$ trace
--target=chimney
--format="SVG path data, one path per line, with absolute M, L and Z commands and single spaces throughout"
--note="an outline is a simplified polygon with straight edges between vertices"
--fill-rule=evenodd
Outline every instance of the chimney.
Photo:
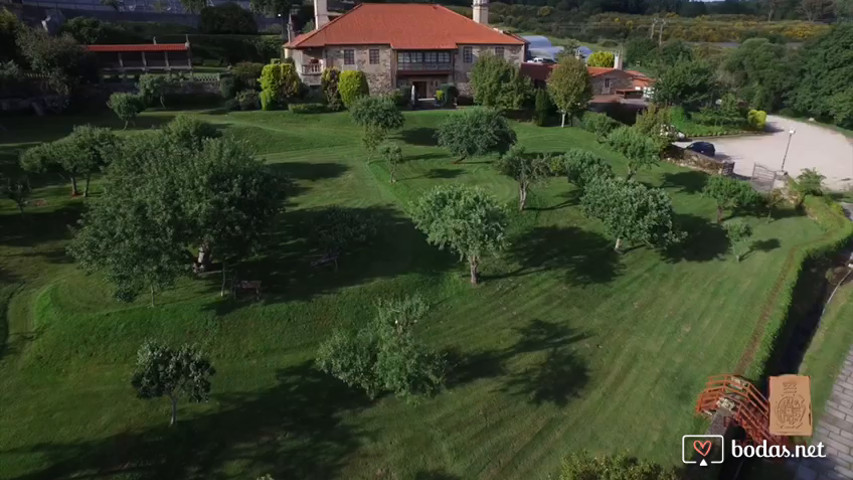
M 315 14 L 314 22 L 315 26 L 315 30 L 322 27 L 329 22 L 329 17 L 327 5 L 327 0 L 313 0 L 314 4 Z
M 621 52 L 617 51 L 615 52 L 614 53 L 614 63 L 613 68 L 620 70 L 624 69 L 623 68 Z
M 473 20 L 478 23 L 488 25 L 488 20 L 489 4 L 488 0 L 473 0 Z

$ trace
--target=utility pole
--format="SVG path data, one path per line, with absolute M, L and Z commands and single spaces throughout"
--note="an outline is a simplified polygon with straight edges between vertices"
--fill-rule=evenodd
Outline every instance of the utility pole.
M 785 165 L 792 137 L 795 133 L 795 129 L 790 129 L 788 133 L 789 135 L 787 141 L 785 152 L 783 156 L 782 163 L 780 169 L 783 173 L 784 171 Z

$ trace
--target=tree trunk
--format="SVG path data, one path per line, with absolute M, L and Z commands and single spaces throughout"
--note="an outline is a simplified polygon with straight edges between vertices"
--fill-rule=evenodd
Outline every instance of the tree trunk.
M 473 256 L 469 257 L 470 275 L 470 283 L 475 286 L 478 285 L 479 278 L 478 267 L 478 258 Z
M 150 288 L 150 307 L 155 307 L 155 290 L 153 285 L 151 285 Z
M 224 261 L 222 264 L 222 277 L 220 293 L 220 297 L 224 297 L 225 296 L 226 274 L 226 266 Z
M 210 266 L 210 261 L 212 254 L 212 250 L 208 242 L 204 242 L 200 245 L 197 259 L 197 263 L 200 271 L 207 271 Z
M 626 180 L 630 180 L 634 177 L 635 173 L 635 171 L 629 167 L 629 168 L 628 172 L 626 176 Z
M 617 238 L 615 243 L 614 250 L 616 253 L 620 252 L 620 249 L 622 242 L 621 238 Z
M 526 207 L 526 203 L 528 187 L 524 183 L 520 183 L 519 188 L 519 211 L 523 211 Z
M 457 164 L 458 164 L 465 160 L 466 157 L 461 157 L 459 158 L 452 163 Z
M 76 176 L 72 175 L 71 174 L 70 178 L 72 186 L 71 191 L 71 195 L 73 196 L 77 196 L 79 195 L 79 191 L 78 189 Z
M 177 418 L 177 399 L 174 395 L 170 395 L 171 407 L 171 412 L 170 427 L 175 425 Z
M 24 206 L 24 204 L 22 203 L 18 203 L 17 205 L 19 209 L 20 213 L 22 217 L 25 217 Z
M 84 193 L 84 197 L 88 197 L 89 195 L 90 181 L 91 174 L 87 174 L 86 177 L 85 182 Z
M 567 112 L 561 112 L 561 128 L 565 127 L 566 113 Z
M 717 223 L 720 224 L 722 223 L 723 219 L 723 210 L 721 207 L 717 207 Z
M 128 126 L 129 121 L 126 120 L 124 124 L 124 125 L 123 129 L 126 130 Z

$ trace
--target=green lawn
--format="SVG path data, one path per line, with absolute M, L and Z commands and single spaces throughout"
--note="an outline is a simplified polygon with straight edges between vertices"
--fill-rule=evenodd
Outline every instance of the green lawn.
M 269 472 L 275 479 L 455 479 L 529 479 L 546 477 L 570 451 L 626 452 L 670 465 L 679 462 L 681 434 L 702 433 L 706 421 L 693 417 L 692 406 L 708 375 L 732 371 L 743 354 L 789 251 L 821 236 L 819 226 L 804 216 L 782 211 L 775 220 L 751 219 L 758 247 L 739 264 L 730 259 L 710 201 L 698 195 L 705 175 L 665 164 L 639 175 L 640 181 L 665 186 L 691 239 L 683 251 L 666 257 L 642 247 L 617 256 L 598 222 L 584 218 L 577 204 L 577 192 L 562 179 L 555 179 L 533 194 L 530 211 L 512 216 L 513 245 L 501 258 L 484 261 L 482 286 L 471 288 L 464 264 L 426 244 L 405 213 L 411 201 L 434 185 L 455 182 L 482 186 L 514 207 L 515 184 L 497 175 L 486 157 L 455 164 L 432 140 L 445 111 L 406 113 L 406 127 L 399 137 L 407 160 L 393 186 L 382 163 L 366 163 L 358 132 L 344 113 L 300 116 L 284 112 L 248 112 L 202 115 L 225 131 L 253 144 L 260 156 L 296 181 L 269 250 L 243 267 L 244 277 L 263 279 L 266 292 L 261 303 L 220 301 L 217 281 L 185 280 L 159 300 L 160 307 L 116 303 L 102 279 L 82 274 L 64 253 L 69 228 L 85 200 L 69 199 L 66 185 L 42 179 L 34 198 L 47 200 L 21 221 L 10 201 L 0 202 L 0 303 L 6 315 L 0 334 L 8 337 L 0 359 L 0 479 L 110 478 L 253 478 Z M 433 304 L 429 317 L 418 325 L 426 342 L 454 351 L 452 372 L 445 392 L 414 404 L 388 397 L 372 402 L 311 366 L 316 345 L 335 327 L 359 325 L 371 316 L 374 299 L 417 292 Z M 180 406 L 178 426 L 168 428 L 168 402 L 137 400 L 129 383 L 136 349 L 147 338 L 201 343 L 217 369 L 210 403 Z M 310 268 L 306 236 L 319 209 L 332 205 L 361 209 L 377 218 L 381 234 L 368 249 L 343 256 L 338 271 Z M 17 120 L 0 133 L 0 167 L 9 171 L 20 146 L 58 137 L 83 121 L 117 125 L 110 117 L 79 119 L 66 117 Z M 626 161 L 582 130 L 515 125 L 521 143 L 533 151 L 556 152 L 578 146 L 600 152 L 623 174 Z M 161 123 L 174 113 L 153 113 L 141 118 L 140 129 Z

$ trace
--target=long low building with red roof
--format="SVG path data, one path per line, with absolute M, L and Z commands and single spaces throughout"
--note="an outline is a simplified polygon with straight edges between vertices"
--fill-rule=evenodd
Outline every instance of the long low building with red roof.
M 330 21 L 325 0 L 314 0 L 316 30 L 298 36 L 284 45 L 285 57 L 293 59 L 301 79 L 309 86 L 319 85 L 322 70 L 335 66 L 341 70 L 360 70 L 366 74 L 371 93 L 384 93 L 400 88 L 414 88 L 419 98 L 433 97 L 440 84 L 454 83 L 462 94 L 469 94 L 469 74 L 477 58 L 484 54 L 500 56 L 519 66 L 525 59 L 525 41 L 519 37 L 488 26 L 488 0 L 474 0 L 472 19 L 439 5 L 429 4 L 360 4 L 345 14 Z
M 190 47 L 189 41 L 185 43 L 153 44 L 108 44 L 86 45 L 86 49 L 94 54 L 101 70 L 123 72 L 136 72 L 186 70 L 192 70 Z

